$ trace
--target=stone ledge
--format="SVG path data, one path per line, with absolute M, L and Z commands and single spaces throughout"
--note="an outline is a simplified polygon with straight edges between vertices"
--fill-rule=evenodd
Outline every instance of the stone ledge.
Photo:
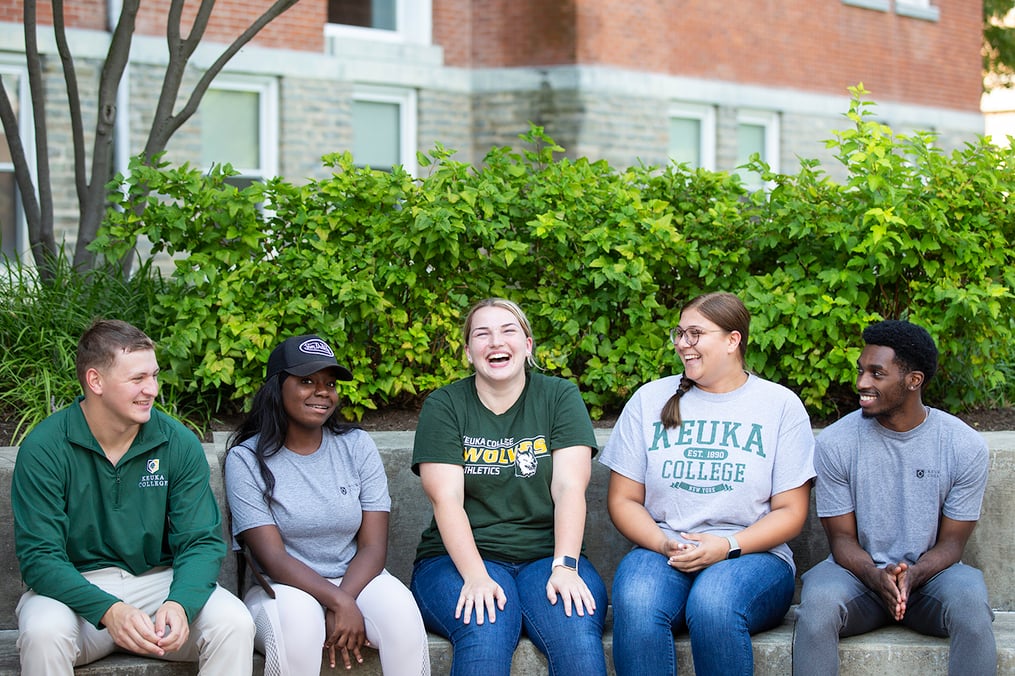
M 980 523 L 967 546 L 965 560 L 985 571 L 992 606 L 999 610 L 994 625 L 999 651 L 999 675 L 1015 676 L 1015 542 L 1005 534 L 1015 533 L 1015 432 L 983 432 L 991 451 L 990 475 Z M 413 432 L 371 432 L 385 464 L 393 500 L 389 546 L 388 570 L 407 583 L 419 533 L 430 520 L 430 507 L 414 474 L 409 470 Z M 907 630 L 891 628 L 841 641 L 842 676 L 858 676 L 862 674 L 929 676 L 947 673 L 948 640 L 923 637 Z M 0 526 L 8 535 L 0 540 L 0 676 L 19 674 L 14 609 L 23 588 L 13 549 L 10 484 L 17 448 L 0 448 Z M 610 587 L 616 565 L 630 545 L 610 524 L 605 502 L 608 470 L 595 462 L 588 497 L 588 516 L 586 552 Z M 196 665 L 173 663 L 118 654 L 75 671 L 82 676 L 144 676 L 160 674 L 196 674 Z M 792 624 L 790 619 L 782 626 L 754 637 L 756 674 L 790 674 Z M 824 533 L 812 509 L 803 533 L 791 543 L 800 573 L 829 554 Z M 512 674 L 537 674 L 547 672 L 545 660 L 528 640 L 523 640 L 516 652 Z M 220 505 L 225 506 L 220 473 L 226 435 L 219 435 L 205 446 L 212 474 L 211 481 Z M 450 673 L 451 651 L 448 641 L 431 635 L 430 639 L 433 675 Z M 687 636 L 676 639 L 680 674 L 694 674 Z M 380 675 L 380 665 L 375 652 L 367 651 L 367 662 L 350 673 L 365 676 Z M 231 556 L 227 558 L 218 582 L 235 592 L 235 560 Z M 596 430 L 599 445 L 605 444 L 611 430 Z M 609 664 L 612 648 L 612 636 L 603 638 Z M 263 660 L 256 655 L 255 674 L 263 674 Z M 321 674 L 335 674 L 324 665 Z
M 947 676 L 949 640 L 922 636 L 905 628 L 889 627 L 860 636 L 843 639 L 840 644 L 841 676 L 867 676 L 871 674 L 886 676 Z M 190 676 L 198 673 L 196 664 L 172 663 L 126 655 L 114 655 L 74 671 L 77 676 Z M 782 626 L 753 637 L 756 676 L 783 676 L 791 672 L 792 610 Z M 999 652 L 998 676 L 1015 676 L 1015 612 L 998 612 L 993 625 Z M 523 638 L 514 656 L 512 675 L 523 676 L 546 673 L 546 661 L 529 640 Z M 17 630 L 1 630 L 0 635 L 0 676 L 16 676 L 19 672 L 16 645 Z M 451 651 L 449 641 L 430 635 L 430 648 L 433 676 L 450 673 Z M 684 635 L 676 639 L 679 674 L 694 675 L 689 639 Z M 368 650 L 365 663 L 349 672 L 357 676 L 381 676 L 380 662 L 375 651 Z M 612 636 L 608 628 L 604 640 L 609 675 L 614 676 L 611 662 Z M 263 676 L 263 657 L 255 655 L 255 676 Z M 321 676 L 332 676 L 337 673 L 322 663 Z

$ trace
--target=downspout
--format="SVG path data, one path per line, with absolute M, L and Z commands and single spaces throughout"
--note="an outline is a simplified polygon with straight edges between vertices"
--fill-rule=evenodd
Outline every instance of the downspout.
M 130 140 L 129 90 L 131 70 L 130 55 L 128 51 L 127 61 L 123 74 L 117 88 L 116 105 L 116 115 L 114 125 L 113 160 L 113 172 L 129 178 Z M 107 0 L 107 25 L 111 36 L 118 21 L 122 8 L 122 0 Z M 121 265 L 125 273 L 129 274 L 133 272 L 135 256 L 133 251 L 124 256 L 121 261 Z M 128 190 L 125 183 L 122 190 Z M 135 250 L 138 245 L 135 241 Z
M 117 90 L 117 97 L 116 104 L 117 108 L 114 131 L 114 171 L 126 175 L 129 164 L 130 133 L 129 94 L 130 75 L 131 71 L 129 53 L 127 64 Z M 107 24 L 110 35 L 117 22 L 122 8 L 122 0 L 107 0 Z

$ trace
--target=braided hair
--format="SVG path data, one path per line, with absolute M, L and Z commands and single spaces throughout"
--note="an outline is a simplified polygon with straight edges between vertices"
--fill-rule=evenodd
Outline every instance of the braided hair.
M 749 334 L 750 314 L 743 302 L 735 294 L 724 292 L 714 292 L 701 295 L 688 302 L 681 310 L 681 314 L 688 310 L 696 310 L 725 331 L 737 331 L 742 336 L 738 348 L 741 362 L 745 362 L 746 346 Z M 661 412 L 661 421 L 665 428 L 675 428 L 681 426 L 680 400 L 697 383 L 683 374 L 676 391 L 666 402 Z

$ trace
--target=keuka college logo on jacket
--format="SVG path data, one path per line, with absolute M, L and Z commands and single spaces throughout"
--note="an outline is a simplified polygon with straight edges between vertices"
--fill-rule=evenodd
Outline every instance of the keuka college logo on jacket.
M 138 485 L 139 488 L 151 488 L 164 487 L 168 486 L 168 481 L 165 476 L 159 472 L 160 468 L 160 460 L 157 458 L 150 458 L 147 462 L 146 467 L 147 473 L 140 478 Z

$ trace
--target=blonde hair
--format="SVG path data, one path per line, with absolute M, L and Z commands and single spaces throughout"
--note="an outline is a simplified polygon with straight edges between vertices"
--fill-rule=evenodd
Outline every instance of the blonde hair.
M 696 310 L 723 330 L 729 332 L 737 331 L 741 336 L 738 352 L 741 365 L 745 363 L 747 342 L 749 335 L 750 313 L 739 297 L 734 294 L 725 292 L 714 292 L 698 296 L 691 300 L 681 309 L 681 313 L 692 309 Z M 681 426 L 680 408 L 680 399 L 697 383 L 683 374 L 676 391 L 665 404 L 661 412 L 661 421 L 665 428 L 675 428 Z
M 523 310 L 514 302 L 503 298 L 491 297 L 482 300 L 473 305 L 466 317 L 463 328 L 463 335 L 464 345 L 468 347 L 475 314 L 483 308 L 494 307 L 509 311 L 517 320 L 525 335 L 533 341 L 532 349 L 526 357 L 526 364 L 532 368 L 539 368 L 534 358 L 535 344 L 530 323 Z

